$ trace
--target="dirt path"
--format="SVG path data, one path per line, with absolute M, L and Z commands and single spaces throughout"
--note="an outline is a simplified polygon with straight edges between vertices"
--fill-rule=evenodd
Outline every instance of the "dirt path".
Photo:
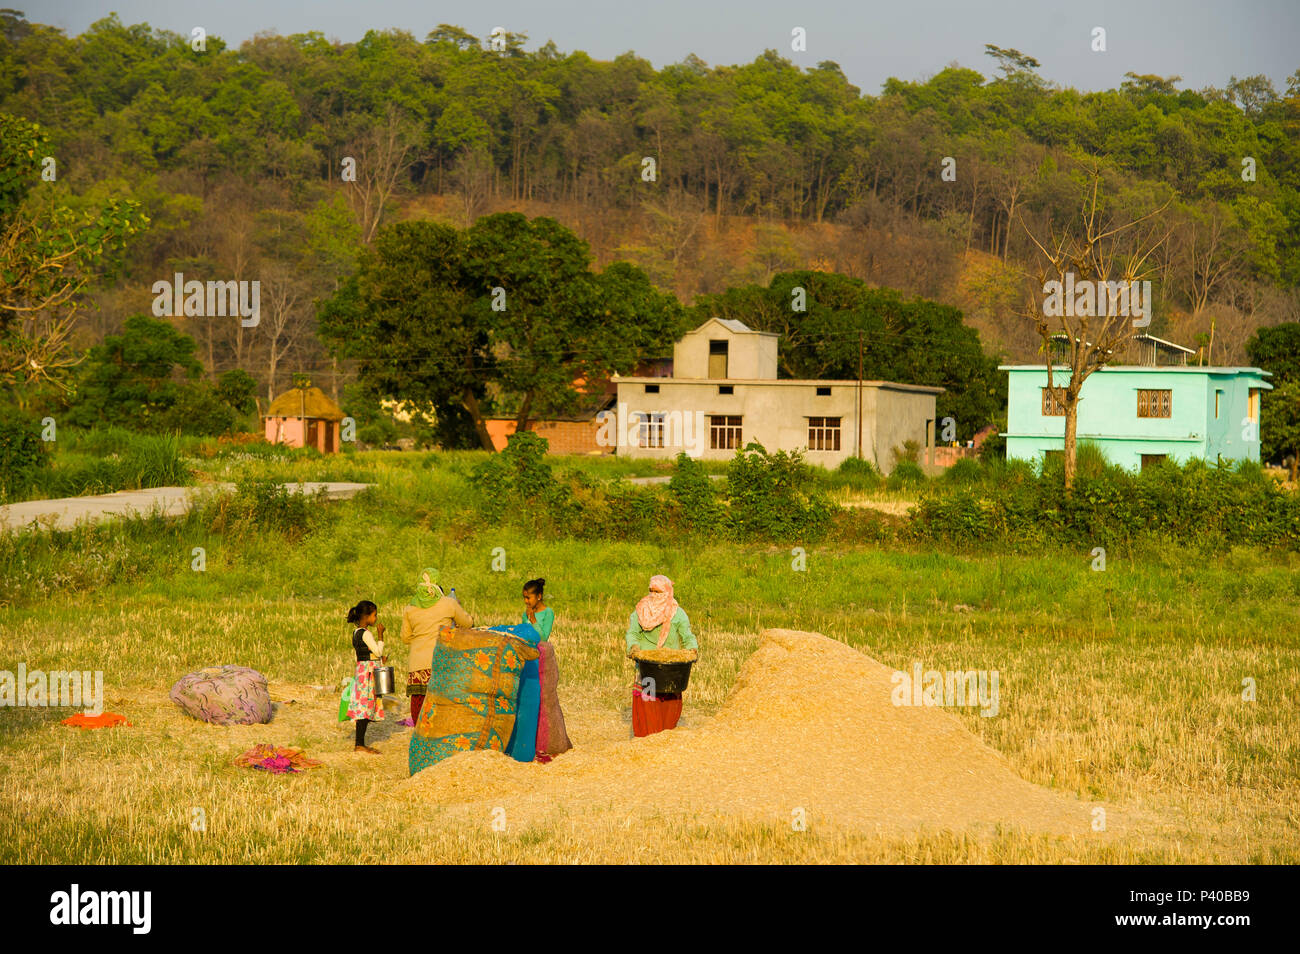
M 0 530 L 38 527 L 63 530 L 71 529 L 82 521 L 95 523 L 158 512 L 165 516 L 178 516 L 187 512 L 201 494 L 217 491 L 229 492 L 235 489 L 235 484 L 223 483 L 191 487 L 164 487 L 125 491 L 101 495 L 30 501 L 0 506 Z M 289 492 L 313 494 L 323 488 L 327 499 L 347 499 L 372 485 L 360 483 L 284 483 Z

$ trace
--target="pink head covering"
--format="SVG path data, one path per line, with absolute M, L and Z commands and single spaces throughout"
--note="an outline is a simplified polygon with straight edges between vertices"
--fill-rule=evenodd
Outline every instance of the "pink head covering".
M 649 593 L 636 604 L 637 619 L 643 630 L 649 631 L 658 626 L 663 626 L 658 639 L 658 645 L 661 649 L 669 632 L 668 624 L 678 608 L 678 604 L 673 595 L 673 582 L 664 575 L 654 575 L 650 580 Z

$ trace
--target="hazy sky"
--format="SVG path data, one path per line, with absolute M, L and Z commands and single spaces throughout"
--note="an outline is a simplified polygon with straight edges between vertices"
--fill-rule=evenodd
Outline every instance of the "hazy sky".
M 753 0 L 718 2 L 707 0 L 541 0 L 432 2 L 425 0 L 9 0 L 31 20 L 54 25 L 74 35 L 114 9 L 125 23 L 143 22 L 186 35 L 196 25 L 236 46 L 259 31 L 294 33 L 316 30 L 343 41 L 357 41 L 369 29 L 400 28 L 421 40 L 440 23 L 451 23 L 483 38 L 496 26 L 527 35 L 530 50 L 552 38 L 561 51 L 583 50 L 600 60 L 631 50 L 660 67 L 694 53 L 712 65 L 748 62 L 767 48 L 775 48 L 799 65 L 812 66 L 825 59 L 839 62 L 849 80 L 867 93 L 878 93 L 885 78 L 921 79 L 955 61 L 990 75 L 995 65 L 983 52 L 984 43 L 1016 48 L 1039 59 L 1044 78 L 1084 90 L 1117 87 L 1127 71 L 1182 76 L 1184 87 L 1224 86 L 1231 76 L 1267 75 L 1281 93 L 1300 64 L 1300 0 L 1072 0 L 890 0 Z M 806 29 L 807 52 L 791 51 L 792 28 Z M 1093 27 L 1105 27 L 1107 52 L 1091 51 Z

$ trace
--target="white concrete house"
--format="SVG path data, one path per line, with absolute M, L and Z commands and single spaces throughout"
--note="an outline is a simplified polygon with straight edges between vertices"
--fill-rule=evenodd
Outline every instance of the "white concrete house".
M 893 449 L 912 439 L 923 447 L 922 463 L 932 461 L 936 396 L 945 389 L 875 380 L 798 380 L 777 378 L 777 334 L 751 330 L 741 322 L 714 317 L 675 343 L 672 377 L 616 377 L 617 411 L 604 413 L 602 442 L 616 445 L 617 453 L 635 457 L 671 458 L 682 452 L 705 459 L 730 459 L 738 448 L 755 440 L 771 452 L 801 450 L 809 462 L 832 468 L 851 456 L 862 456 L 887 474 L 895 465 Z

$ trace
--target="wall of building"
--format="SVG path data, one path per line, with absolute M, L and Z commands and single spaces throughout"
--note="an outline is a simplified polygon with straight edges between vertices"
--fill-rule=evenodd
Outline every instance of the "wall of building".
M 267 417 L 264 422 L 266 440 L 271 443 L 281 443 L 293 447 L 304 447 L 304 420 L 297 418 Z
M 308 421 L 295 417 L 269 417 L 264 419 L 264 435 L 268 442 L 285 444 L 291 447 L 305 447 Z M 340 448 L 341 426 L 340 422 L 321 420 L 315 420 L 316 430 L 316 439 L 313 444 L 321 452 L 337 452 Z
M 613 446 L 601 446 L 597 439 L 601 424 L 595 420 L 582 421 L 529 421 L 528 430 L 549 441 L 548 454 L 610 454 L 614 452 Z M 495 448 L 499 451 L 506 446 L 509 436 L 516 432 L 516 421 L 509 419 L 488 419 L 486 424 Z
M 710 447 L 710 416 L 741 416 L 741 445 L 755 440 L 769 450 L 802 450 L 809 462 L 831 468 L 856 454 L 858 389 L 854 382 L 753 381 L 728 383 L 734 394 L 720 394 L 718 382 L 692 382 L 674 378 L 657 381 L 658 393 L 646 393 L 646 382 L 623 380 L 618 384 L 618 412 L 625 416 L 610 427 L 621 455 L 669 459 L 683 451 L 706 460 L 730 460 L 736 448 Z M 934 418 L 934 394 L 895 391 L 875 385 L 862 386 L 862 455 L 890 473 L 895 462 L 885 451 L 909 436 L 924 441 L 926 418 Z M 809 417 L 839 417 L 841 422 L 839 450 L 809 450 Z M 659 412 L 665 413 L 665 447 L 638 447 L 637 415 Z M 817 395 L 818 388 L 830 388 L 830 395 Z
M 1182 464 L 1193 457 L 1259 460 L 1259 440 L 1243 441 L 1241 421 L 1246 415 L 1249 388 L 1267 386 L 1258 374 L 1229 369 L 1106 367 L 1090 375 L 1081 392 L 1077 437 L 1098 444 L 1111 462 L 1136 471 L 1144 454 L 1164 454 Z M 1007 457 L 1041 462 L 1044 451 L 1064 448 L 1064 416 L 1043 416 L 1041 389 L 1048 384 L 1045 368 L 1009 368 Z M 1171 416 L 1167 418 L 1141 418 L 1137 416 L 1137 391 L 1146 389 L 1171 391 Z M 1070 380 L 1068 371 L 1053 369 L 1054 385 L 1061 387 Z M 1223 390 L 1218 419 L 1214 412 L 1214 390 Z
M 673 377 L 681 379 L 709 379 L 709 358 L 710 340 L 728 340 L 728 379 L 774 380 L 777 376 L 777 336 L 754 333 L 737 333 L 716 322 L 710 322 L 704 328 L 688 333 L 674 345 Z

